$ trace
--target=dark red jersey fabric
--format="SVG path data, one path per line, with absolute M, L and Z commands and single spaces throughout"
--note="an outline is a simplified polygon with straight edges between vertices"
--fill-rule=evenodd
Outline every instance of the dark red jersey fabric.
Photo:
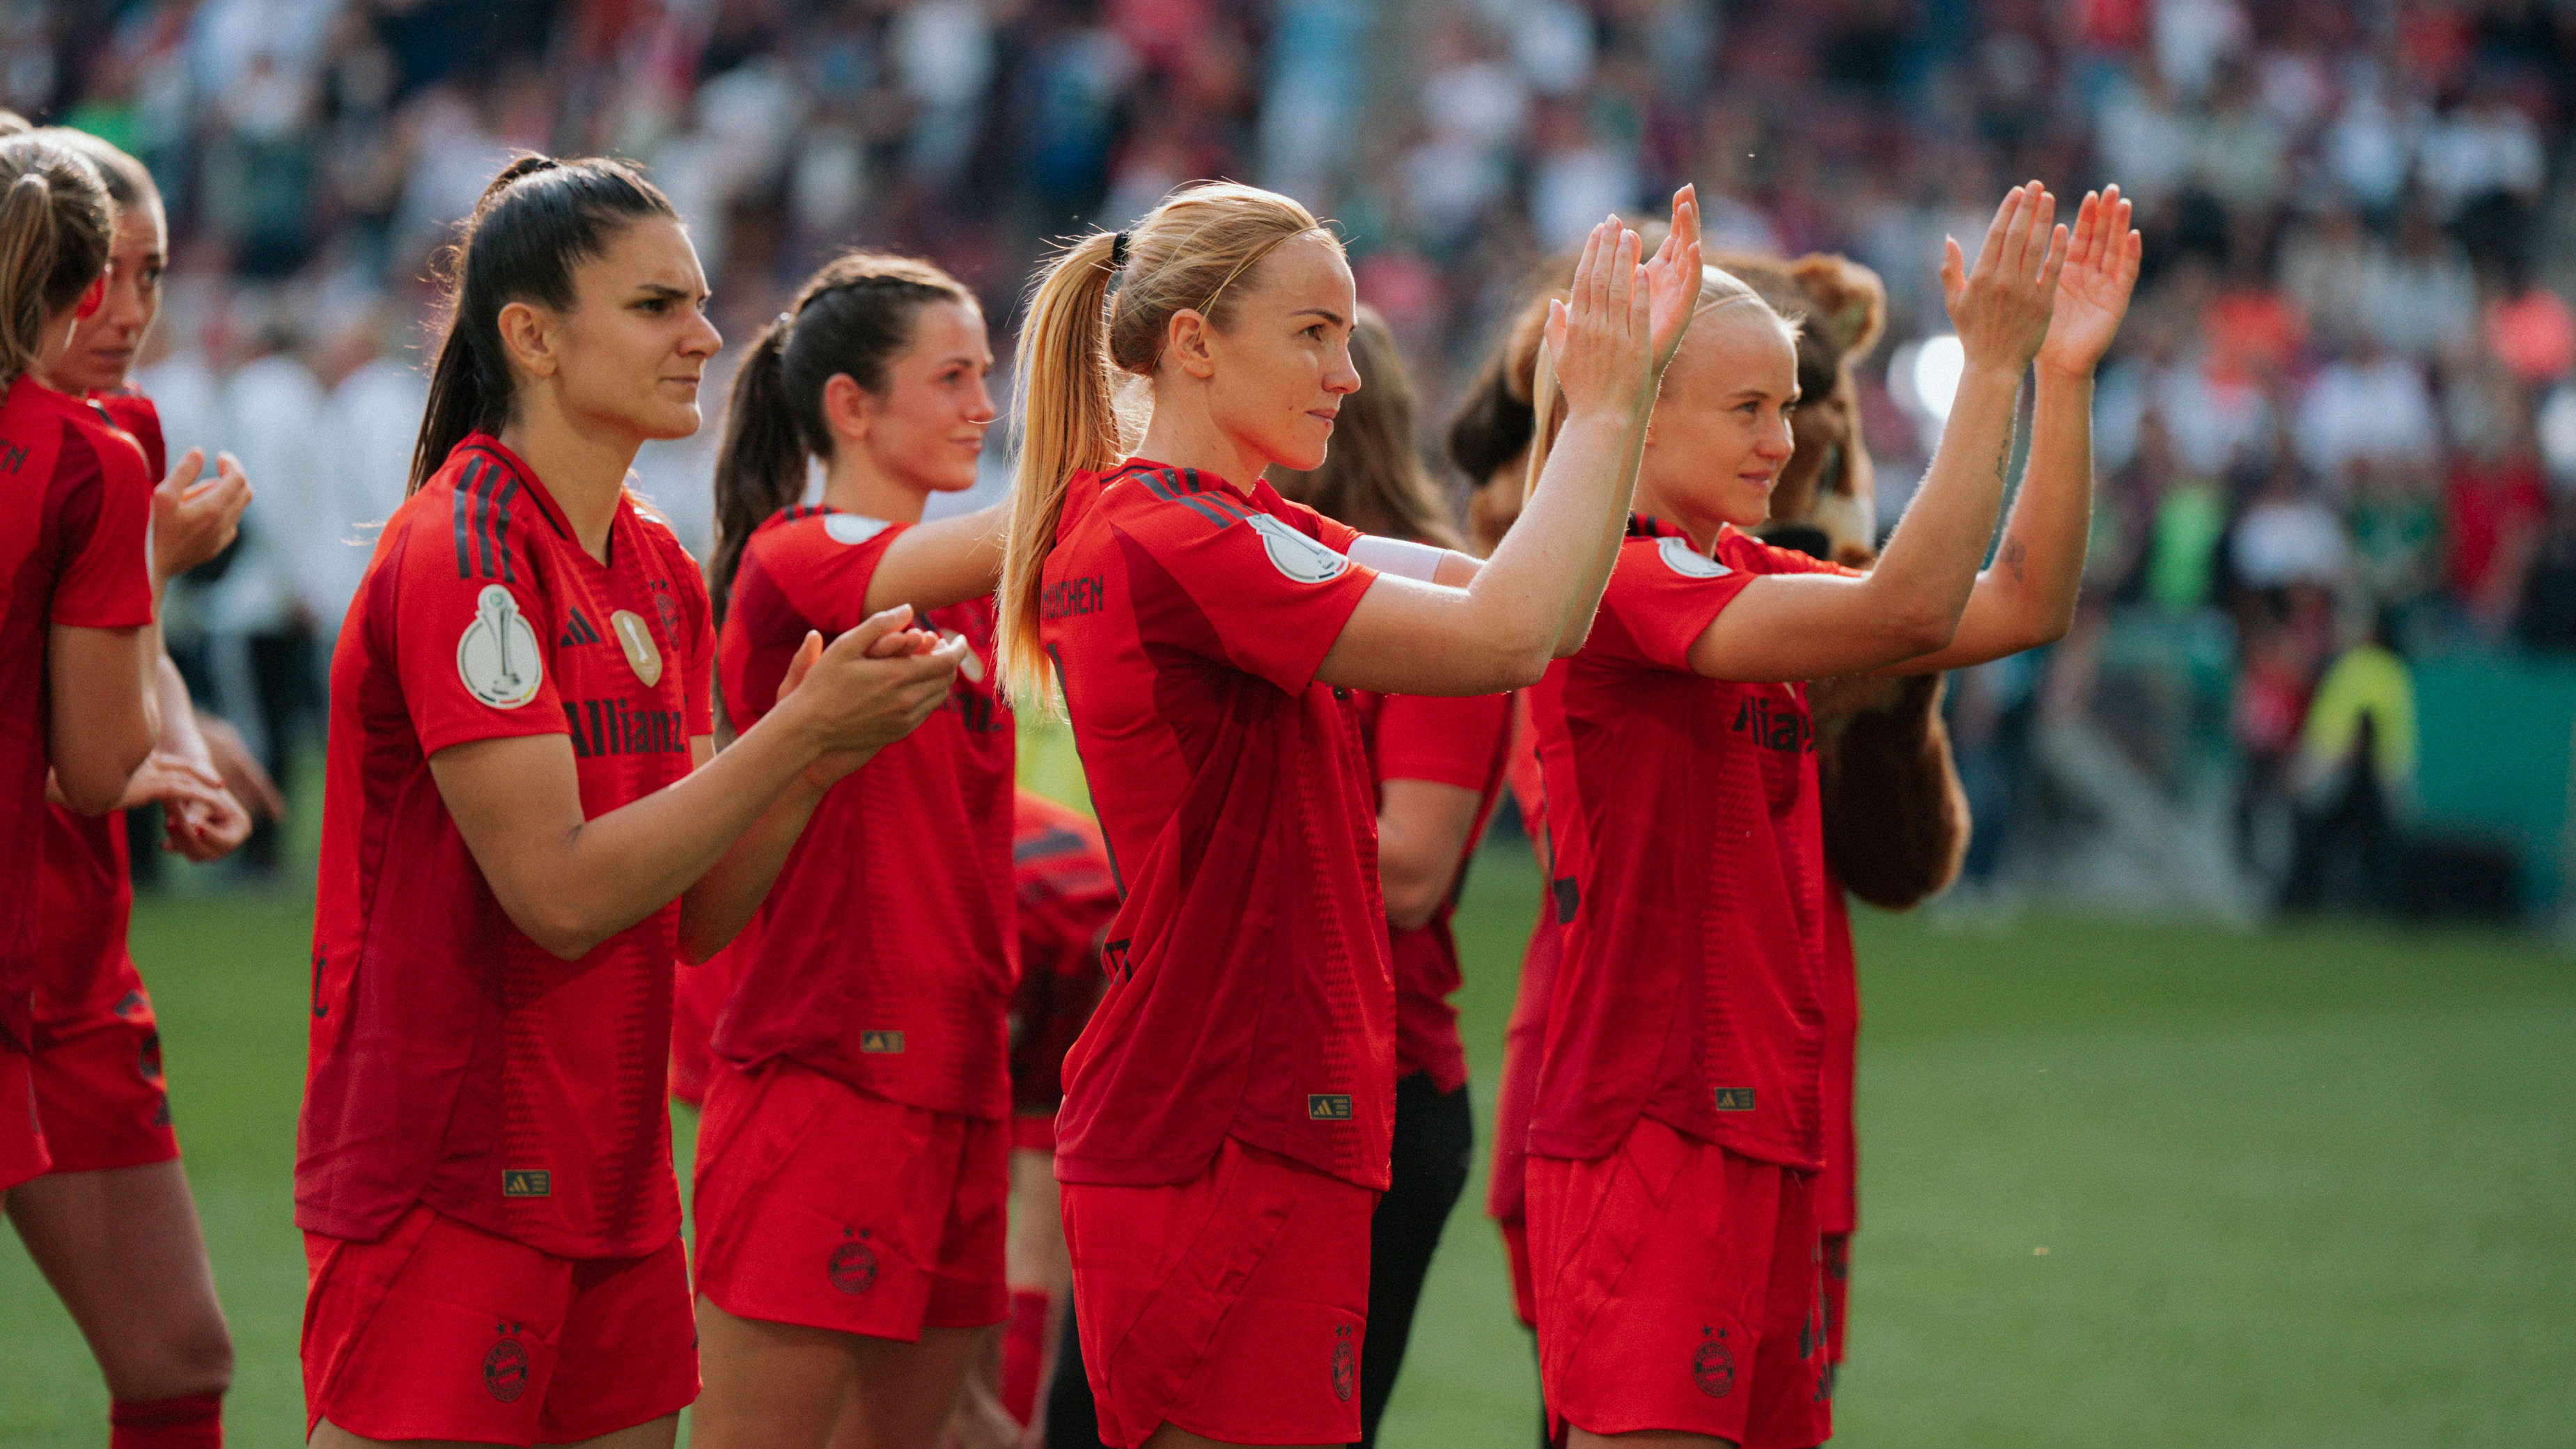
M 1172 1184 L 1199 1177 L 1229 1136 L 1365 1188 L 1386 1188 L 1393 1102 L 1393 992 L 1384 946 L 1370 778 L 1351 693 L 1313 676 L 1376 575 L 1346 557 L 1354 532 L 1271 490 L 1137 459 L 1108 473 L 1073 476 L 1041 582 L 1041 640 L 1057 665 L 1081 758 L 1126 898 L 1105 946 L 1106 994 L 1067 1061 L 1056 1170 L 1065 1183 Z
M 31 1047 L 33 994 L 42 958 L 39 924 L 47 806 L 49 691 L 46 659 L 52 626 L 124 630 L 148 625 L 154 616 L 147 555 L 151 484 L 139 445 L 91 402 L 54 391 L 22 374 L 0 402 L 0 828 L 14 845 L 0 854 L 0 1035 L 23 1052 Z
M 1012 1003 L 1013 1036 L 1011 1071 L 1014 1111 L 1019 1114 L 1052 1114 L 1062 1101 L 1062 1061 L 1088 1020 L 1102 988 L 1099 948 L 1120 904 L 1100 828 L 1084 814 L 1023 788 L 1016 793 L 1013 863 L 1017 894 L 1020 978 Z
M 924 723 L 833 786 L 813 815 L 733 955 L 734 985 L 715 1021 L 714 1054 L 747 1069 L 782 1056 L 892 1102 L 987 1119 L 1009 1115 L 1006 1016 L 1017 955 L 1012 924 L 1011 845 L 1015 732 L 993 659 L 994 606 L 988 597 L 926 612 L 923 624 L 970 646 L 946 703 Z M 724 699 L 735 729 L 748 730 L 773 704 L 787 667 L 810 630 L 832 638 L 865 620 L 868 584 L 904 524 L 802 505 L 772 516 L 747 539 L 718 646 Z
M 1824 1163 L 1818 1179 L 1817 1212 L 1819 1231 L 1829 1235 L 1848 1235 L 1857 1229 L 1856 1046 L 1861 1014 L 1856 965 L 1844 888 L 1828 864 L 1825 868 L 1825 883 L 1822 991 L 1824 1039 L 1821 1103 Z
M 334 659 L 308 1083 L 299 1129 L 298 1224 L 313 1234 L 372 1241 L 415 1203 L 560 1258 L 640 1257 L 671 1241 L 680 1226 L 664 1090 L 678 901 L 566 963 L 533 944 L 503 912 L 446 809 L 427 761 L 449 746 L 506 736 L 567 735 L 586 816 L 596 818 L 680 780 L 691 770 L 691 738 L 711 734 L 712 630 L 699 568 L 664 524 L 621 499 L 612 520 L 605 566 L 589 557 L 535 472 L 493 438 L 476 433 L 387 522 L 342 630 Z
M 1712 559 L 1669 524 L 1633 521 L 1584 650 L 1553 665 L 1534 693 L 1552 845 L 1551 896 L 1565 935 L 1531 1125 L 1530 1152 L 1587 1161 L 1613 1151 L 1642 1112 L 1688 1136 L 1763 1161 L 1809 1170 L 1821 1167 L 1822 915 L 1825 888 L 1812 730 L 1802 685 L 1708 680 L 1690 670 L 1689 647 L 1752 579 L 1766 573 L 1850 572 L 1724 528 Z
M 1388 950 L 1395 991 L 1396 1078 L 1425 1072 L 1443 1095 L 1464 1085 L 1468 1072 L 1451 997 L 1462 983 L 1451 920 L 1468 865 L 1500 796 L 1509 755 L 1513 710 L 1511 694 L 1453 698 L 1374 694 L 1357 691 L 1380 807 L 1386 781 L 1417 780 L 1455 786 L 1479 793 L 1474 823 L 1447 892 L 1429 923 L 1407 930 L 1388 929 Z
M 38 1024 L 65 1030 L 114 1019 L 119 1003 L 140 985 L 126 945 L 133 898 L 124 811 L 86 818 L 49 803 L 46 813 L 39 906 L 41 960 L 33 1007 Z M 131 476 L 143 489 L 143 507 L 148 518 L 152 488 L 167 470 L 163 436 L 156 410 L 148 398 L 131 390 L 90 397 L 142 450 L 145 469 Z

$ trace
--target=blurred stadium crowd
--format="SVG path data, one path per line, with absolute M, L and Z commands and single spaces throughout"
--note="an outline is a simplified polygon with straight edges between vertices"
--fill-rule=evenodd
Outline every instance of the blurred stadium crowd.
M 147 378 L 175 439 L 233 448 L 260 490 L 239 552 L 185 589 L 182 636 L 198 681 L 274 761 L 318 745 L 319 663 L 363 561 L 350 541 L 399 501 L 422 390 L 414 371 L 429 254 L 514 147 L 637 157 L 691 219 L 729 337 L 747 338 L 819 257 L 854 240 L 928 254 L 982 290 L 999 331 L 1047 238 L 1133 218 L 1180 180 L 1224 174 L 1291 191 L 1343 225 L 1364 297 L 1396 326 L 1438 419 L 1537 256 L 1683 179 L 1699 182 L 1718 246 L 1849 253 L 1883 273 L 1893 306 L 1885 357 L 1867 368 L 1863 415 L 1891 522 L 1939 431 L 1944 322 L 1933 266 L 1944 232 L 1973 238 L 2005 184 L 2040 176 L 2066 196 L 2115 178 L 2139 201 L 2149 272 L 2098 401 L 2102 489 L 2084 620 L 2067 643 L 1954 681 L 1953 729 L 1979 821 L 1970 890 L 2066 889 L 2245 910 L 2381 892 L 2418 757 L 2410 668 L 2426 660 L 2576 649 L 2576 165 L 2576 7 L 2559 0 L 1404 0 L 522 0 L 20 0 L 0 6 L 0 104 L 95 131 L 147 159 L 171 203 L 171 304 Z M 647 452 L 642 487 L 704 544 L 712 425 L 696 442 Z

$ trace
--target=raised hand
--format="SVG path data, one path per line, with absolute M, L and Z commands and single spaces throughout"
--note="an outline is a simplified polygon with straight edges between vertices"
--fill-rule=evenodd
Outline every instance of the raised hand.
M 2017 375 L 2029 364 L 2047 336 L 2068 244 L 2067 228 L 2051 225 L 2056 199 L 2034 180 L 2009 192 L 1989 228 L 1973 269 L 1968 267 L 1955 237 L 1946 240 L 1941 274 L 1946 305 L 1970 368 L 2001 367 Z
M 165 582 L 212 559 L 233 541 L 240 518 L 253 494 L 237 460 L 228 451 L 217 455 L 217 477 L 200 481 L 204 450 L 192 447 L 155 489 L 152 507 L 152 566 L 159 579 Z
M 2083 200 L 2059 281 L 2052 316 L 2036 360 L 2043 367 L 2077 377 L 2089 375 L 2107 352 L 2124 317 L 2140 270 L 2142 235 L 2130 227 L 2132 205 L 2115 184 L 2097 195 L 2089 192 Z
M 1702 281 L 1702 254 L 1700 220 L 1694 185 L 1685 185 L 1673 195 L 1671 228 L 1652 258 L 1644 265 L 1650 301 L 1655 371 L 1658 379 L 1677 351 L 1696 312 Z
M 867 619 L 826 646 L 818 633 L 809 632 L 782 682 L 777 702 L 782 709 L 793 703 L 823 747 L 823 754 L 805 772 L 809 783 L 824 788 L 866 762 L 881 747 L 905 736 L 944 703 L 966 646 L 963 639 L 942 644 L 935 635 L 905 628 L 913 616 L 909 605 L 899 605 Z
M 1567 300 L 1551 301 L 1545 334 L 1558 383 L 1567 398 L 1570 416 L 1601 412 L 1623 416 L 1642 413 L 1653 399 L 1651 294 L 1647 274 L 1639 264 L 1641 239 L 1612 218 L 1596 225 L 1586 240 Z

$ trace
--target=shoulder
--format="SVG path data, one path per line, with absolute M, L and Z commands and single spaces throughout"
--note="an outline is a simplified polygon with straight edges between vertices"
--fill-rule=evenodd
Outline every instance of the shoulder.
M 387 530 L 400 529 L 405 571 L 443 574 L 461 582 L 542 585 L 543 562 L 560 541 L 557 529 L 529 484 L 503 459 L 465 444 L 450 454 L 445 463 L 397 510 Z
M 1860 570 L 1768 543 L 1729 525 L 1721 530 L 1715 560 L 1748 574 L 1820 573 L 1851 577 L 1861 577 Z

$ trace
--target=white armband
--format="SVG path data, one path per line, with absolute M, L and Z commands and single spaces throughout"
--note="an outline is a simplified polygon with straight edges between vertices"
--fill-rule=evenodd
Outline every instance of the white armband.
M 1429 583 L 1435 582 L 1438 570 L 1446 551 L 1432 546 L 1378 535 L 1361 535 L 1346 552 L 1349 558 L 1376 571 Z

